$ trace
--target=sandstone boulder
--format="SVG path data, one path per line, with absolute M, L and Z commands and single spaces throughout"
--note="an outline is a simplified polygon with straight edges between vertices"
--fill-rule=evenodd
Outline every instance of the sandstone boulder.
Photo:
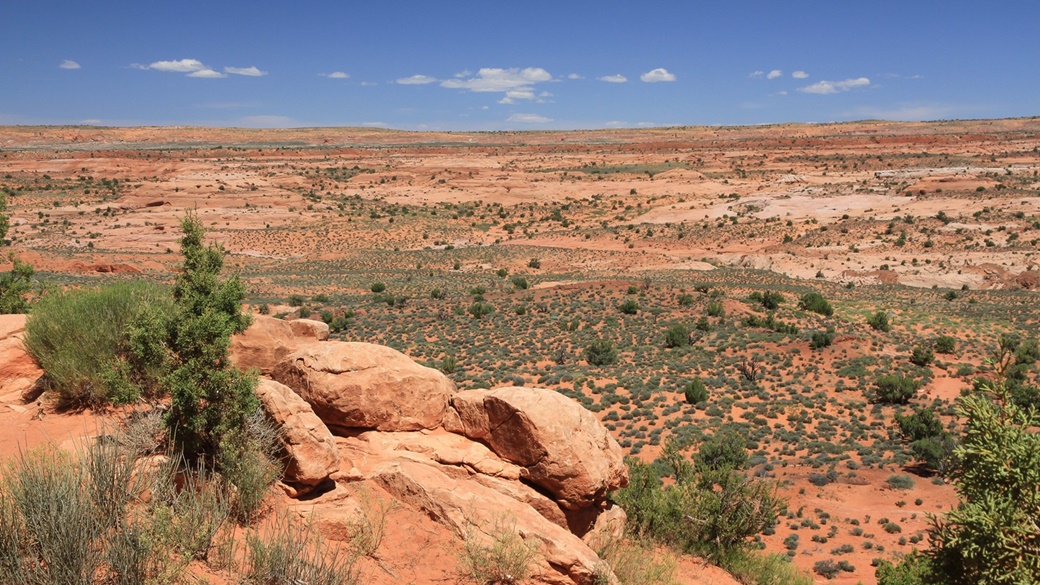
M 35 385 L 39 379 L 43 376 L 43 372 L 32 357 L 27 353 L 23 341 L 25 331 L 26 315 L 0 315 L 0 400 L 6 403 L 13 401 L 20 402 L 24 393 Z
M 532 544 L 536 551 L 534 565 L 537 582 L 562 585 L 590 585 L 596 582 L 597 573 L 609 583 L 616 583 L 616 579 L 603 565 L 594 551 L 578 537 L 548 520 L 531 508 L 493 489 L 472 481 L 453 478 L 437 467 L 414 461 L 402 460 L 383 471 L 373 479 L 395 498 L 423 512 L 454 531 L 461 539 L 481 541 L 487 545 L 504 534 L 517 534 L 526 543 Z
M 241 369 L 258 368 L 263 375 L 269 375 L 278 363 L 304 345 L 328 339 L 329 333 L 328 326 L 323 323 L 310 321 L 300 324 L 292 325 L 298 321 L 286 321 L 267 316 L 259 315 L 254 317 L 253 324 L 242 333 L 231 338 L 230 359 L 232 364 Z M 319 325 L 324 326 L 323 332 Z
M 329 339 L 330 333 L 329 325 L 321 321 L 306 319 L 297 319 L 288 321 L 289 326 L 295 335 L 300 338 L 313 339 L 320 341 L 325 341 Z
M 621 448 L 597 419 L 578 403 L 554 391 L 538 388 L 506 387 L 493 390 L 473 390 L 460 392 L 451 397 L 451 409 L 444 418 L 445 429 L 485 443 L 499 456 L 526 469 L 528 480 L 550 492 L 564 509 L 574 510 L 591 507 L 603 502 L 608 492 L 627 486 L 628 478 Z
M 290 387 L 312 406 L 316 414 L 333 430 L 373 429 L 383 431 L 406 431 L 435 428 L 441 424 L 450 397 L 455 391 L 455 385 L 439 371 L 419 365 L 403 354 L 391 348 L 365 343 L 332 341 L 304 346 L 278 364 L 271 373 L 274 379 Z
M 285 385 L 266 379 L 261 379 L 256 389 L 256 393 L 266 414 L 280 428 L 280 438 L 286 457 L 285 481 L 305 487 L 314 487 L 324 482 L 339 469 L 340 461 L 334 438 L 326 426 L 314 413 L 310 405 Z
M 290 322 L 264 315 L 253 315 L 253 324 L 247 329 L 231 338 L 231 363 L 245 371 L 254 366 L 263 375 L 268 376 L 278 363 L 303 346 L 320 340 L 317 335 L 309 334 L 305 327 L 299 326 L 294 329 Z

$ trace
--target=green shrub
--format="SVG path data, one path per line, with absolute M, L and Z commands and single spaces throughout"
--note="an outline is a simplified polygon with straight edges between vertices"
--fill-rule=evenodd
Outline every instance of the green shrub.
M 879 311 L 867 318 L 867 324 L 877 331 L 888 332 L 891 330 L 891 325 L 887 313 L 883 311 Z
M 936 353 L 945 354 L 952 354 L 955 352 L 956 342 L 954 338 L 950 336 L 940 336 L 935 340 L 934 349 Z
M 535 543 L 524 539 L 516 529 L 515 520 L 511 521 L 503 517 L 497 517 L 487 531 L 487 535 L 472 529 L 465 539 L 459 559 L 459 567 L 463 576 L 478 585 L 498 584 L 507 585 L 524 582 L 531 573 L 537 550 Z
M 828 316 L 833 315 L 833 309 L 829 302 L 818 292 L 810 292 L 801 297 L 799 303 L 799 308 L 805 310 L 817 313 L 821 315 Z
M 895 375 L 883 375 L 876 380 L 874 386 L 874 398 L 877 402 L 895 404 L 906 404 L 914 396 L 916 392 L 921 386 L 921 382 L 916 379 L 906 377 L 901 374 Z
M 225 443 L 219 454 L 218 464 L 224 479 L 232 486 L 231 513 L 241 522 L 250 522 L 258 516 L 269 489 L 281 476 L 282 468 L 277 462 L 277 457 L 280 446 L 278 438 L 279 429 L 266 419 L 262 413 L 258 411 L 246 419 L 242 432 L 242 438 L 233 442 Z
M 709 393 L 703 381 L 698 377 L 687 383 L 684 389 L 684 395 L 685 399 L 688 404 L 699 404 L 707 401 L 709 397 Z
M 886 481 L 893 489 L 906 490 L 913 489 L 915 482 L 909 475 L 891 475 Z
M 161 380 L 169 360 L 165 346 L 173 312 L 169 291 L 157 285 L 141 281 L 116 283 L 93 289 L 72 290 L 44 296 L 36 304 L 26 326 L 25 342 L 27 349 L 45 371 L 44 384 L 47 390 L 57 393 L 60 403 L 67 406 L 96 406 L 134 402 L 142 395 L 153 397 L 161 393 Z
M 706 312 L 708 316 L 715 317 L 721 317 L 725 316 L 725 310 L 723 304 L 719 301 L 712 301 L 707 304 L 706 308 Z
M 812 585 L 813 581 L 812 577 L 804 573 L 790 562 L 790 557 L 785 555 L 769 554 L 764 554 L 753 551 L 738 550 L 729 552 L 719 563 L 741 583 L 752 585 Z
M 786 299 L 781 293 L 773 291 L 757 292 L 754 292 L 748 297 L 750 301 L 758 303 L 767 310 L 772 311 L 777 309 Z
M 243 373 L 229 363 L 228 353 L 231 335 L 245 331 L 251 319 L 240 310 L 245 288 L 236 276 L 221 281 L 219 277 L 223 264 L 223 249 L 214 245 L 204 246 L 202 221 L 192 212 L 181 221 L 183 233 L 181 244 L 184 262 L 174 288 L 174 316 L 169 345 L 175 366 L 163 380 L 173 400 L 165 420 L 175 440 L 189 459 L 216 455 L 223 449 L 239 449 L 231 446 L 246 440 L 243 430 L 247 418 L 257 411 L 259 403 L 253 391 L 257 383 L 255 375 Z
M 813 565 L 813 571 L 817 574 L 829 580 L 833 579 L 840 572 L 840 568 L 830 559 L 818 561 Z
M 1023 410 L 1010 400 L 1007 385 L 1012 356 L 1017 349 L 1002 340 L 993 361 L 998 377 L 985 385 L 984 392 L 975 392 L 960 398 L 956 407 L 957 414 L 965 419 L 961 444 L 954 452 L 955 463 L 951 477 L 960 499 L 956 507 L 937 519 L 930 535 L 933 548 L 931 552 L 938 570 L 948 583 L 1040 583 L 1040 558 L 1036 546 L 1040 509 L 1037 505 L 1037 479 L 1040 475 L 1040 417 L 1035 410 Z
M 13 263 L 12 271 L 0 275 L 0 314 L 20 314 L 28 312 L 29 306 L 26 296 L 33 290 L 32 277 L 35 271 L 32 266 L 11 255 L 10 258 Z M 0 218 L 6 219 L 6 216 L 0 216 Z
M 831 345 L 835 336 L 832 331 L 817 331 L 812 333 L 810 344 L 810 349 L 821 349 Z
M 903 558 L 897 565 L 882 559 L 878 564 L 875 574 L 878 580 L 878 585 L 921 585 L 944 582 L 936 574 L 936 568 L 932 559 L 915 550 Z
M 625 314 L 632 315 L 636 314 L 639 310 L 639 305 L 637 301 L 630 299 L 621 303 L 618 308 L 621 312 Z
M 376 282 L 370 285 L 370 290 L 374 293 L 383 293 L 386 289 L 386 285 L 381 282 Z
M 899 413 L 895 414 L 895 420 L 904 438 L 911 442 L 930 437 L 942 434 L 944 431 L 942 423 L 932 410 L 928 409 L 915 408 L 912 415 L 906 416 Z
M 621 584 L 656 585 L 676 585 L 675 576 L 678 566 L 675 556 L 665 551 L 656 551 L 651 543 L 642 543 L 635 539 L 611 538 L 606 542 L 592 542 L 598 555 L 606 565 L 605 569 L 609 569 Z M 608 570 L 597 571 L 594 580 L 595 585 L 610 583 Z
M 469 306 L 468 312 L 476 319 L 481 319 L 494 312 L 494 306 L 482 301 L 478 301 Z
M 584 349 L 584 356 L 586 360 L 590 365 L 601 366 L 615 363 L 617 359 L 617 352 L 612 341 L 607 339 L 600 339 L 592 342 Z
M 523 276 L 519 275 L 514 275 L 510 280 L 513 285 L 516 289 L 522 290 L 526 290 L 529 286 L 527 279 Z
M 783 504 L 776 496 L 772 485 L 725 468 L 712 471 L 705 466 L 698 471 L 680 453 L 672 442 L 665 449 L 665 458 L 671 468 L 674 484 L 664 488 L 656 467 L 633 460 L 629 460 L 630 486 L 616 492 L 616 499 L 628 515 L 628 529 L 634 534 L 677 547 L 684 552 L 700 554 L 718 562 L 747 549 L 750 538 L 775 525 L 777 516 Z
M 685 347 L 690 344 L 690 330 L 688 326 L 682 323 L 675 323 L 666 331 L 665 338 L 665 347 L 670 348 Z
M 274 514 L 266 523 L 260 534 L 252 533 L 247 536 L 247 565 L 244 577 L 246 584 L 257 585 L 305 583 L 309 585 L 352 585 L 360 582 L 360 575 L 356 566 L 357 557 L 332 543 L 325 542 L 314 524 L 298 525 L 289 513 Z
M 921 367 L 928 366 L 934 359 L 934 354 L 931 349 L 916 346 L 912 351 L 910 358 L 911 363 Z
M 698 451 L 694 456 L 695 468 L 700 471 L 741 470 L 745 468 L 749 460 L 749 456 L 746 446 L 746 442 L 739 430 L 731 426 L 723 426 L 720 430 L 703 442 Z

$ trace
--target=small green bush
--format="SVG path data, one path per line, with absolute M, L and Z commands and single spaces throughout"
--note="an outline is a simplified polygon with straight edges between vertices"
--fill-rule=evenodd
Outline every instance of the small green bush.
M 621 312 L 625 314 L 632 315 L 636 314 L 639 310 L 639 305 L 637 301 L 630 299 L 621 303 L 618 308 Z
M 867 322 L 869 326 L 878 331 L 885 332 L 889 332 L 891 329 L 891 325 L 887 313 L 883 311 L 879 311 L 868 317 Z
M 719 301 L 710 301 L 706 306 L 706 312 L 708 316 L 715 317 L 725 317 L 725 310 L 723 304 Z
M 499 516 L 487 530 L 487 536 L 474 530 L 466 537 L 459 559 L 460 570 L 463 576 L 478 585 L 496 584 L 509 585 L 523 582 L 530 576 L 537 551 L 535 544 L 524 539 L 516 529 L 515 522 Z
M 956 342 L 954 338 L 950 336 L 941 336 L 935 340 L 934 349 L 936 353 L 945 354 L 952 354 L 955 352 Z
M 383 293 L 386 289 L 386 285 L 381 282 L 376 282 L 370 285 L 370 290 L 374 293 Z
M 825 316 L 829 316 L 833 315 L 833 309 L 829 302 L 818 292 L 811 292 L 802 296 L 799 302 L 799 308 L 803 310 L 811 311 Z
M 173 313 L 173 304 L 168 289 L 143 281 L 115 283 L 98 288 L 75 290 L 47 295 L 39 300 L 26 324 L 25 342 L 27 349 L 45 371 L 44 386 L 58 395 L 60 403 L 66 406 L 98 406 L 133 402 L 143 395 L 153 397 L 161 393 L 161 380 L 169 359 L 165 344 Z
M 914 396 L 916 392 L 921 386 L 921 382 L 916 379 L 906 377 L 901 374 L 895 375 L 884 375 L 880 377 L 875 381 L 874 398 L 877 402 L 895 404 L 906 404 Z
M 592 342 L 584 349 L 584 356 L 586 360 L 590 365 L 601 366 L 615 363 L 617 359 L 617 352 L 612 341 L 605 339 L 600 339 Z
M 685 399 L 688 404 L 699 404 L 707 401 L 709 397 L 709 393 L 703 381 L 698 377 L 687 383 L 684 389 L 684 395 Z
M 252 533 L 247 536 L 247 564 L 244 583 L 251 585 L 286 584 L 305 583 L 309 585 L 353 585 L 360 582 L 360 574 L 356 566 L 357 556 L 332 543 L 325 542 L 314 524 L 298 525 L 289 513 L 274 514 L 265 524 L 263 535 Z
M 33 267 L 27 263 L 21 261 L 11 254 L 10 258 L 13 263 L 12 271 L 0 275 L 0 314 L 20 314 L 28 312 L 29 306 L 26 296 L 33 290 L 32 277 L 35 271 Z M 0 215 L 0 219 L 5 223 L 7 219 L 5 215 Z
M 832 331 L 817 331 L 812 333 L 810 344 L 810 349 L 821 349 L 830 346 L 833 342 L 835 336 Z
M 913 489 L 915 483 L 912 477 L 905 475 L 891 475 L 886 481 L 892 488 L 902 490 L 908 490 Z
M 911 363 L 921 367 L 928 366 L 934 359 L 934 354 L 931 349 L 916 346 L 912 351 L 910 358 Z
M 777 309 L 786 299 L 780 292 L 771 291 L 759 292 L 757 291 L 748 296 L 750 301 L 758 303 L 767 310 L 772 311 Z
M 680 323 L 675 323 L 666 331 L 665 338 L 665 346 L 669 348 L 687 347 L 690 343 L 690 329 L 686 324 Z
M 477 319 L 481 319 L 495 311 L 494 306 L 482 301 L 477 301 L 470 306 L 468 310 L 471 316 Z

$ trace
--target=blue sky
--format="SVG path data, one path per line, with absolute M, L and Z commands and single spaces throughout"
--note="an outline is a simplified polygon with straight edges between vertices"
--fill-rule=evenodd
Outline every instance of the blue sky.
M 840 121 L 879 118 L 899 120 L 1040 116 L 1040 2 L 886 1 L 609 1 L 308 1 L 286 2 L 219 0 L 205 2 L 9 0 L 3 8 L 0 29 L 0 124 L 206 125 L 261 127 L 366 125 L 415 130 L 551 129 Z

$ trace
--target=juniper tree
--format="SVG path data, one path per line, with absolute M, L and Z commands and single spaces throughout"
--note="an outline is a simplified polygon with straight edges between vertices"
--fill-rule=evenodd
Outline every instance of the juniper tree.
M 224 252 L 220 245 L 204 245 L 204 229 L 196 214 L 189 212 L 182 220 L 181 250 L 184 260 L 174 288 L 175 315 L 170 334 L 170 348 L 174 363 L 172 371 L 166 376 L 166 383 L 172 402 L 166 421 L 176 441 L 189 458 L 218 455 L 222 450 L 237 450 L 247 418 L 256 412 L 259 404 L 254 392 L 257 379 L 231 366 L 228 359 L 231 335 L 244 331 L 252 320 L 240 310 L 245 288 L 236 276 L 221 280 Z

